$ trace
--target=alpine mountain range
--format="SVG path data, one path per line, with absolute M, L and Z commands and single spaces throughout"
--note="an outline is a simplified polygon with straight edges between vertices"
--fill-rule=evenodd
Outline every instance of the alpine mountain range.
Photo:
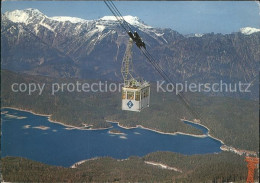
M 122 77 L 120 72 L 121 64 L 129 37 L 113 16 L 106 16 L 102 18 L 94 20 L 85 20 L 73 17 L 48 17 L 36 9 L 27 9 L 23 10 L 17 10 L 2 14 L 1 33 L 2 42 L 1 63 L 2 69 L 37 75 L 42 75 L 54 77 L 74 77 L 84 79 L 97 79 L 122 81 Z M 228 83 L 235 83 L 239 81 L 253 84 L 252 91 L 253 92 L 245 98 L 258 99 L 258 94 L 259 63 L 260 57 L 260 29 L 252 28 L 248 27 L 239 29 L 240 31 L 229 34 L 216 34 L 212 33 L 183 35 L 169 28 L 155 28 L 145 24 L 138 17 L 130 16 L 124 16 L 125 20 L 129 23 L 132 29 L 137 31 L 146 44 L 147 50 L 151 53 L 158 63 L 170 76 L 176 82 L 218 82 L 221 80 Z M 133 50 L 133 60 L 135 73 L 146 80 L 153 81 L 162 79 L 147 61 L 138 48 L 134 45 Z

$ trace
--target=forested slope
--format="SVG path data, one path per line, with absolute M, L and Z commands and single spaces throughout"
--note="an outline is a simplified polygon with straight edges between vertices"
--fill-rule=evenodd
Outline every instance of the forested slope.
M 93 128 L 108 127 L 109 125 L 105 120 L 119 121 L 121 125 L 131 127 L 138 125 L 166 132 L 174 132 L 178 131 L 187 133 L 202 134 L 199 130 L 187 125 L 180 121 L 180 118 L 193 119 L 189 112 L 178 99 L 174 93 L 168 93 L 156 92 L 156 87 L 152 83 L 151 96 L 151 106 L 139 113 L 129 112 L 121 110 L 121 94 L 117 92 L 58 92 L 54 95 L 51 95 L 51 84 L 56 82 L 61 83 L 76 83 L 77 79 L 62 79 L 39 76 L 34 76 L 9 72 L 4 70 L 1 74 L 1 80 L 2 84 L 1 97 L 2 106 L 25 109 L 44 114 L 51 114 L 51 119 L 76 126 L 82 126 L 82 123 L 93 125 Z M 210 130 L 210 134 L 224 141 L 225 145 L 231 145 L 237 148 L 258 151 L 259 138 L 258 105 L 256 101 L 237 99 L 222 97 L 210 97 L 197 93 L 185 93 L 187 98 L 193 106 L 202 116 L 202 124 L 206 125 Z M 46 85 L 42 95 L 38 95 L 37 92 L 31 95 L 24 93 L 12 92 L 11 87 L 12 83 L 45 83 Z M 91 84 L 96 81 L 82 80 L 78 80 L 83 83 L 86 82 Z
M 197 155 L 187 156 L 169 152 L 158 152 L 156 153 L 151 153 L 144 157 L 130 157 L 129 159 L 121 161 L 106 157 L 88 161 L 74 168 L 66 168 L 47 165 L 27 159 L 14 157 L 7 157 L 1 160 L 2 164 L 2 171 L 4 180 L 10 182 L 180 182 L 184 183 L 199 182 L 245 182 L 247 175 L 247 167 L 243 156 L 236 155 L 231 153 L 225 153 L 205 155 Z M 146 164 L 145 161 L 149 161 L 161 163 L 180 169 L 183 172 L 178 172 L 171 170 L 163 169 L 156 166 Z M 255 179 L 258 180 L 257 174 L 255 174 Z

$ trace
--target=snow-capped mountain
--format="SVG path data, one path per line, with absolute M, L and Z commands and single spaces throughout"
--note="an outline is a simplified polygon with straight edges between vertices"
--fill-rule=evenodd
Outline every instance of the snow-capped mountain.
M 7 12 L 4 14 L 4 18 L 5 17 L 11 21 L 17 23 L 22 23 L 26 24 L 33 23 L 33 20 L 36 19 L 41 19 L 47 16 L 45 16 L 45 15 L 38 10 L 37 9 L 33 9 L 29 8 L 30 9 L 22 10 L 15 10 L 11 12 Z
M 258 32 L 260 32 L 260 29 L 249 27 L 243 27 L 245 28 L 241 28 L 240 31 L 242 34 L 248 35 Z
M 75 17 L 61 16 L 49 17 L 45 15 L 37 9 L 29 8 L 28 9 L 22 10 L 15 10 L 11 12 L 7 12 L 3 15 L 10 20 L 16 23 L 26 23 L 24 24 L 36 23 L 32 20 L 36 19 L 41 20 L 47 19 L 52 20 L 59 22 L 65 22 L 67 21 L 71 23 L 85 23 L 93 21 L 100 21 L 104 23 L 105 24 L 109 24 L 113 23 L 118 24 L 117 19 L 113 16 L 105 16 L 97 20 L 87 20 Z M 152 28 L 152 27 L 147 25 L 143 22 L 137 17 L 132 16 L 128 15 L 129 16 L 124 16 L 124 18 L 129 24 L 140 27 L 147 28 Z
M 94 20 L 86 20 L 74 17 L 49 17 L 35 9 L 9 11 L 2 15 L 1 29 L 2 45 L 2 68 L 32 74 L 38 74 L 59 77 L 97 78 L 109 80 L 122 80 L 120 71 L 121 63 L 129 37 L 113 16 L 107 16 Z M 208 34 L 194 34 L 190 36 L 184 36 L 173 30 L 169 29 L 155 28 L 145 24 L 137 17 L 128 15 L 123 18 L 130 24 L 132 29 L 137 31 L 146 44 L 147 49 L 154 57 L 161 66 L 178 82 L 189 80 L 199 82 L 206 82 L 222 80 L 228 82 L 241 81 L 250 82 L 256 78 L 258 74 L 258 64 L 260 60 L 259 52 L 260 38 L 259 30 L 252 28 L 246 28 L 242 29 L 242 33 L 234 33 L 225 35 L 212 33 Z M 133 46 L 133 60 L 135 64 L 135 72 L 140 76 L 148 80 L 161 79 L 140 52 L 138 48 Z
M 118 29 L 119 25 L 114 16 L 105 16 L 99 19 L 95 20 L 85 20 L 80 18 L 63 16 L 49 17 L 45 15 L 38 10 L 29 8 L 24 10 L 17 10 L 10 12 L 6 12 L 3 17 L 15 23 L 21 23 L 31 27 L 35 34 L 37 35 L 39 31 L 38 28 L 42 27 L 46 28 L 55 33 L 56 37 L 60 28 L 65 27 L 71 34 L 75 35 L 85 30 L 88 30 L 87 36 L 91 36 L 97 33 L 101 33 L 106 30 L 111 31 L 110 33 L 114 33 Z M 167 43 L 167 41 L 163 34 L 161 29 L 156 29 L 152 27 L 147 25 L 143 22 L 137 17 L 132 16 L 124 16 L 124 19 L 131 25 L 135 28 L 148 33 L 151 38 L 155 39 L 161 43 Z M 98 38 L 101 39 L 105 37 L 103 36 Z M 174 32 L 176 34 L 178 33 Z
M 3 35 L 8 43 L 7 45 L 15 44 L 25 44 L 24 39 L 32 39 L 39 44 L 40 48 L 48 46 L 47 50 L 55 50 L 64 57 L 60 60 L 69 59 L 72 63 L 85 64 L 86 60 L 100 60 L 96 62 L 100 62 L 108 58 L 105 53 L 110 54 L 116 52 L 116 55 L 110 58 L 112 60 L 118 61 L 122 59 L 123 53 L 129 38 L 127 35 L 113 16 L 107 16 L 94 20 L 86 20 L 74 17 L 65 17 L 61 16 L 57 17 L 49 17 L 40 12 L 38 9 L 30 9 L 10 11 L 2 15 L 2 25 Z M 138 31 L 140 35 L 146 42 L 147 47 L 152 47 L 156 45 L 162 45 L 175 40 L 179 40 L 183 38 L 183 36 L 177 32 L 169 29 L 154 28 L 144 23 L 137 17 L 132 16 L 124 16 L 125 20 L 129 23 L 132 29 Z M 40 52 L 34 64 L 38 67 L 43 67 L 48 61 Z M 21 70 L 21 64 L 12 64 L 13 69 Z M 11 64 L 7 62 L 3 64 L 4 67 Z M 93 58 L 94 54 L 98 54 L 97 58 Z M 120 68 L 120 64 L 117 63 L 116 68 Z M 27 58 L 26 61 L 31 63 L 31 60 Z M 35 45 L 32 45 L 32 49 L 36 49 Z M 8 53 L 13 49 L 5 51 Z M 32 68 L 32 63 L 28 65 Z M 52 64 L 57 62 L 50 61 Z M 120 75 L 120 73 L 116 73 L 115 75 Z M 80 72 L 76 74 L 82 75 Z M 50 56 L 50 59 L 55 57 Z M 100 66 L 95 67 L 99 68 Z

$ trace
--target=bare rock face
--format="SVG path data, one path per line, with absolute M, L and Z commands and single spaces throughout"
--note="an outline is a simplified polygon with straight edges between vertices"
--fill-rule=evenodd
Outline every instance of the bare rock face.
M 120 67 L 128 39 L 128 36 L 112 16 L 106 16 L 100 19 L 94 20 L 85 20 L 73 17 L 48 17 L 36 9 L 27 9 L 23 10 L 17 10 L 3 14 L 2 19 L 1 33 L 2 39 L 2 68 L 14 71 L 58 77 L 74 77 L 96 79 L 117 80 L 121 80 Z M 147 50 L 151 53 L 162 68 L 172 77 L 175 82 L 217 82 L 221 80 L 225 82 L 250 82 L 254 83 L 253 90 L 249 98 L 255 98 L 258 94 L 258 83 L 260 52 L 260 33 L 258 29 L 248 27 L 240 29 L 240 32 L 225 35 L 212 33 L 206 34 L 196 34 L 185 36 L 173 30 L 169 29 L 154 28 L 142 22 L 139 18 L 131 16 L 126 16 L 125 18 L 132 28 L 137 31 L 147 45 Z M 152 80 L 161 79 L 137 48 L 138 47 L 134 47 L 133 52 L 134 52 L 133 59 L 136 74 L 147 80 Z

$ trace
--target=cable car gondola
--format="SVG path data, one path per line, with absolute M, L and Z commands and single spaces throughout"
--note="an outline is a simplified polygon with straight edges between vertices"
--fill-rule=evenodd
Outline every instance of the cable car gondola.
M 134 78 L 132 74 L 133 70 L 132 54 L 132 50 L 133 40 L 131 39 L 130 38 L 125 52 L 125 54 L 122 62 L 121 71 L 124 81 L 124 85 L 122 88 L 122 110 L 134 111 L 139 112 L 143 109 L 147 107 L 149 107 L 150 99 L 150 85 L 148 82 L 144 81 L 138 81 Z

